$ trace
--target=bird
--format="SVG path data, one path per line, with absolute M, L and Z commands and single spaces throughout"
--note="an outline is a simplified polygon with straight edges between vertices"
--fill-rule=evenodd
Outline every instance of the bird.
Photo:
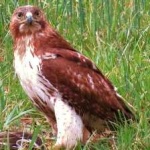
M 14 48 L 14 68 L 22 87 L 35 106 L 42 112 L 47 119 L 51 127 L 56 138 L 55 148 L 60 148 L 71 149 L 75 147 L 79 141 L 84 144 L 89 138 L 91 134 L 95 131 L 99 133 L 103 132 L 111 123 L 123 120 L 132 120 L 135 116 L 131 109 L 124 100 L 117 92 L 110 80 L 105 76 L 95 64 L 95 63 L 75 49 L 68 41 L 64 39 L 48 21 L 42 9 L 36 6 L 28 5 L 22 6 L 15 9 L 12 15 L 10 23 L 10 32 L 13 40 Z

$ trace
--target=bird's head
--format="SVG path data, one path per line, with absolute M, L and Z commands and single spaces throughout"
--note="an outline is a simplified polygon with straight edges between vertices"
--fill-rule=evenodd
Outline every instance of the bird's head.
M 10 26 L 10 30 L 13 35 L 17 35 L 32 34 L 36 32 L 38 32 L 44 29 L 47 23 L 43 12 L 37 7 L 28 5 L 26 6 L 22 6 L 17 8 L 14 12 L 12 16 Z

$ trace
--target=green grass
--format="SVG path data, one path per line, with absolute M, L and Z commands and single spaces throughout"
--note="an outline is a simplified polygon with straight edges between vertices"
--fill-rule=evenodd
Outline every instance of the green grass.
M 115 150 L 150 150 L 150 70 L 150 8 L 149 10 L 150 2 L 145 0 L 122 0 L 118 1 L 114 0 L 68 0 L 42 0 L 37 3 L 37 0 L 31 0 L 29 4 L 27 1 L 20 0 L 18 3 L 16 0 L 1 0 L 0 5 L 0 131 L 23 129 L 22 124 L 20 124 L 21 118 L 28 115 L 34 118 L 32 125 L 30 126 L 30 130 L 35 132 L 35 134 L 41 132 L 49 130 L 49 126 L 45 122 L 43 118 L 36 109 L 35 110 L 23 91 L 15 75 L 13 68 L 13 47 L 11 38 L 8 30 L 10 18 L 14 9 L 20 5 L 33 4 L 43 8 L 50 23 L 69 41 L 70 41 L 75 48 L 93 60 L 102 71 L 113 83 L 117 87 L 119 92 L 128 102 L 132 104 L 139 118 L 139 122 L 133 123 L 129 125 L 119 126 L 116 134 L 115 141 L 113 145 Z M 85 145 L 84 150 L 90 149 L 89 146 L 96 150 L 107 150 L 111 149 L 109 137 L 101 140 L 98 143 L 90 145 Z M 35 124 L 41 125 L 40 129 L 34 128 Z M 77 149 L 81 149 L 80 144 Z

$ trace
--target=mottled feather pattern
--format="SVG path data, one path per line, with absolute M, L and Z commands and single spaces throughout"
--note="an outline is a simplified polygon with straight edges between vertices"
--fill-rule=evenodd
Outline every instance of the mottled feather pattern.
M 82 55 L 75 52 L 61 49 L 61 52 L 59 49 L 55 50 L 54 48 L 54 53 L 58 55 L 58 57 L 54 60 L 43 60 L 43 70 L 42 68 L 43 73 L 49 80 L 53 79 L 53 85 L 55 85 L 63 94 L 64 100 L 65 98 L 68 102 L 70 99 L 71 102 L 69 102 L 73 106 L 75 102 L 77 104 L 76 105 L 79 110 L 77 111 L 81 111 L 83 107 L 84 108 L 85 108 L 87 112 L 91 108 L 90 112 L 95 110 L 95 115 L 101 115 L 101 117 L 105 117 L 102 119 L 107 119 L 107 116 L 108 118 L 113 120 L 115 116 L 113 113 L 113 108 L 115 114 L 118 109 L 122 109 L 126 108 L 125 105 L 120 104 L 117 100 L 116 92 L 114 88 L 107 78 L 103 76 L 101 72 L 93 66 L 91 61 Z M 105 113 L 106 110 L 108 114 L 110 110 L 110 115 L 105 116 L 105 115 L 101 113 Z M 75 101 L 80 100 L 80 105 Z M 94 99 L 96 103 L 93 103 Z M 110 107 L 106 107 L 107 104 Z M 70 80 L 66 79 L 70 78 Z M 81 105 L 83 102 L 83 106 Z M 54 72 L 50 71 L 53 70 Z M 53 49 L 50 50 L 53 51 Z M 93 84 L 90 83 L 93 82 Z M 105 99 L 105 101 L 102 100 Z M 114 99 L 114 101 L 111 100 Z M 48 64 L 50 63 L 51 65 Z M 90 71 L 93 70 L 92 72 Z M 130 110 L 129 113 L 130 115 Z
M 15 64 L 14 67 L 22 86 L 27 94 L 39 110 L 44 113 L 57 137 L 57 139 L 55 147 L 64 147 L 67 149 L 72 149 L 77 143 L 78 140 L 84 143 L 88 140 L 90 134 L 95 131 L 99 133 L 105 130 L 110 121 L 115 122 L 118 115 L 118 110 L 124 119 L 133 119 L 134 115 L 126 105 L 120 96 L 116 92 L 112 84 L 102 73 L 91 60 L 86 57 L 77 51 L 50 25 L 46 19 L 43 12 L 39 8 L 32 6 L 23 6 L 16 9 L 13 14 L 10 25 L 10 29 L 14 43 L 14 60 Z M 22 18 L 18 17 L 19 12 L 22 14 Z

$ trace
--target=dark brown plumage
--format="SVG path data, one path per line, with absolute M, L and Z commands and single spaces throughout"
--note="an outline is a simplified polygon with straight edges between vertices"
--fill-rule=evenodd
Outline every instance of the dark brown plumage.
M 86 57 L 78 52 L 63 38 L 49 25 L 43 13 L 39 8 L 32 6 L 23 6 L 16 9 L 13 14 L 10 25 L 10 29 L 14 42 L 14 67 L 23 88 L 38 109 L 43 112 L 46 117 L 49 121 L 57 137 L 56 145 L 68 149 L 72 148 L 79 139 L 82 142 L 86 142 L 91 132 L 97 130 L 97 132 L 101 132 L 107 127 L 107 123 L 111 121 L 115 122 L 119 111 L 127 120 L 134 118 L 134 116 L 122 99 L 116 92 L 112 84 L 101 72 L 95 65 L 95 64 Z

